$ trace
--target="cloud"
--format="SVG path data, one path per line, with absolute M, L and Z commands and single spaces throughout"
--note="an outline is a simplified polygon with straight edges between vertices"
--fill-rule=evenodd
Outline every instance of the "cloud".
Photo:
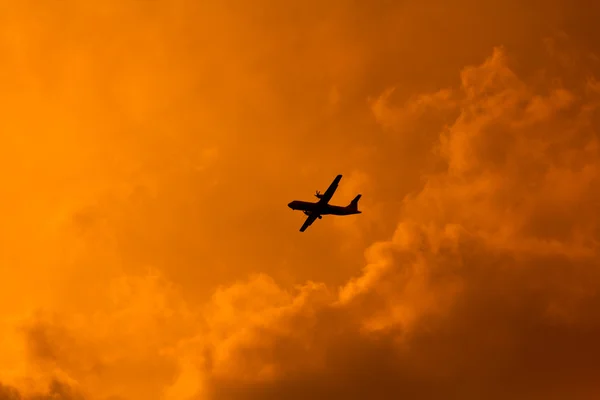
M 484 63 L 463 69 L 460 88 L 444 91 L 445 96 L 423 95 L 413 106 L 383 118 L 381 110 L 390 92 L 386 91 L 374 107 L 375 115 L 387 129 L 401 123 L 427 99 L 438 99 L 440 110 L 456 108 L 458 117 L 440 132 L 437 150 L 447 167 L 443 172 L 430 174 L 423 190 L 405 199 L 401 220 L 391 240 L 378 243 L 367 252 L 367 264 L 362 275 L 342 286 L 336 300 L 316 306 L 305 302 L 298 309 L 291 306 L 299 297 L 287 297 L 287 306 L 260 311 L 261 324 L 244 324 L 245 341 L 227 349 L 229 357 L 223 369 L 231 375 L 213 375 L 215 395 L 241 399 L 296 398 L 387 398 L 392 397 L 439 398 L 451 395 L 460 398 L 592 398 L 600 389 L 594 377 L 599 372 L 593 361 L 600 353 L 595 337 L 600 333 L 600 295 L 598 206 L 600 165 L 597 128 L 590 117 L 597 109 L 599 99 L 550 83 L 540 92 L 512 71 L 505 49 L 497 47 Z M 231 366 L 254 360 L 239 372 Z M 264 299 L 249 285 L 244 289 Z M 315 316 L 307 321 L 305 313 Z
M 384 128 L 400 136 L 412 133 L 401 129 L 410 120 L 416 133 L 423 106 L 430 113 L 446 113 L 429 148 L 444 167 L 427 173 L 424 187 L 403 200 L 399 222 L 391 238 L 373 244 L 365 253 L 366 265 L 361 273 L 335 290 L 315 281 L 286 290 L 266 274 L 256 274 L 247 280 L 221 286 L 202 308 L 189 303 L 161 273 L 115 278 L 92 314 L 41 312 L 26 320 L 22 329 L 28 356 L 23 374 L 51 388 L 48 395 L 21 395 L 24 380 L 11 378 L 11 386 L 2 386 L 2 399 L 80 398 L 68 387 L 80 387 L 86 398 L 165 399 L 383 398 L 397 397 L 438 398 L 592 398 L 600 392 L 597 382 L 600 326 L 599 217 L 600 150 L 596 114 L 600 103 L 597 91 L 560 86 L 550 79 L 545 87 L 531 85 L 510 67 L 511 61 L 505 49 L 497 47 L 483 63 L 463 69 L 458 87 L 414 97 L 414 101 L 401 108 L 388 107 L 389 90 L 373 103 L 373 112 Z M 357 181 L 367 182 L 366 175 L 356 174 Z
M 0 384 L 0 400 L 86 400 L 76 389 L 65 383 L 57 380 L 53 380 L 45 391 L 24 394 L 16 388 Z
M 560 86 L 550 79 L 542 89 L 527 82 L 510 67 L 511 60 L 504 48 L 497 48 L 482 64 L 464 68 L 459 87 L 420 96 L 405 108 L 386 108 L 385 122 L 378 113 L 390 94 L 387 90 L 372 111 L 386 129 L 409 135 L 400 128 L 410 119 L 418 128 L 420 115 L 414 112 L 434 98 L 437 105 L 427 112 L 455 113 L 449 124 L 440 119 L 438 135 L 429 148 L 444 167 L 427 173 L 424 187 L 404 199 L 398 224 L 391 238 L 377 242 L 365 252 L 366 265 L 361 273 L 336 289 L 314 281 L 286 290 L 266 274 L 256 274 L 247 280 L 221 286 L 202 308 L 189 303 L 159 272 L 113 279 L 105 294 L 104 307 L 91 314 L 40 313 L 27 320 L 23 329 L 28 351 L 28 375 L 49 386 L 57 398 L 78 398 L 57 381 L 73 382 L 87 398 L 162 399 L 388 398 L 392 397 L 480 399 L 527 398 L 593 398 L 600 393 L 597 381 L 600 325 L 599 218 L 600 149 L 596 114 L 600 103 L 597 91 Z M 33 399 L 8 386 L 1 387 L 2 399 Z M 15 387 L 23 387 L 23 380 L 13 380 Z M 357 173 L 357 181 L 368 179 Z
M 180 388 L 169 388 L 176 383 L 181 369 L 184 373 L 184 359 L 178 351 L 179 342 L 194 335 L 199 330 L 198 319 L 178 294 L 179 290 L 168 283 L 157 271 L 150 271 L 146 276 L 125 276 L 112 280 L 100 301 L 103 306 L 89 313 L 71 313 L 54 310 L 40 310 L 22 321 L 17 328 L 25 345 L 25 365 L 21 367 L 21 375 L 10 376 L 10 384 L 21 389 L 29 386 L 32 380 L 37 391 L 58 380 L 79 387 L 86 399 L 106 399 L 112 396 L 120 396 L 126 399 L 134 398 L 163 399 L 165 393 L 181 393 Z M 4 374 L 3 379 L 5 383 L 8 376 Z M 178 379 L 189 379 L 184 376 Z
M 538 6 L 508 1 L 491 6 L 464 0 L 451 5 L 435 0 L 422 7 L 419 3 L 351 5 L 346 2 L 287 4 L 194 5 L 190 2 L 66 2 L 64 7 L 19 3 L 6 7 L 0 38 L 5 55 L 0 73 L 4 88 L 0 167 L 3 230 L 0 234 L 0 399 L 83 398 L 87 400 L 346 398 L 599 398 L 598 377 L 599 202 L 598 57 L 577 47 L 566 34 L 538 43 L 547 26 L 568 25 L 577 6 L 553 0 Z M 338 172 L 345 177 L 335 198 L 349 201 L 358 191 L 363 193 L 359 218 L 323 219 L 307 235 L 297 235 L 297 218 L 284 204 L 327 183 Z
M 395 107 L 390 104 L 391 98 L 395 91 L 395 88 L 390 88 L 375 99 L 368 99 L 374 116 L 377 122 L 386 130 L 402 128 L 405 124 L 414 124 L 427 117 L 438 117 L 441 112 L 455 109 L 455 105 L 452 98 L 452 91 L 446 89 L 430 94 L 422 94 L 408 100 L 400 107 Z

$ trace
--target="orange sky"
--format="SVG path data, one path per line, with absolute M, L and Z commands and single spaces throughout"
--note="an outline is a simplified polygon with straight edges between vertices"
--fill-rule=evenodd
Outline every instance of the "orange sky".
M 3 109 L 0 125 L 0 400 L 81 399 L 87 400 L 422 399 L 600 399 L 600 93 L 600 8 L 596 2 L 580 0 L 516 1 L 269 1 L 114 0 L 18 1 L 0 0 L 0 101 Z M 363 214 L 344 218 L 324 217 L 303 233 L 298 232 L 305 216 L 286 207 L 291 199 L 311 200 L 315 190 L 324 191 L 337 173 L 345 175 L 331 203 L 345 205 L 359 192 Z

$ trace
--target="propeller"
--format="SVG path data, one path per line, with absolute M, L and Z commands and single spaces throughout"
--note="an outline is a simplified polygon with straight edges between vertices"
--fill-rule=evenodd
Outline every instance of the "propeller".
M 315 198 L 316 197 L 320 199 L 324 196 L 317 190 L 315 194 Z

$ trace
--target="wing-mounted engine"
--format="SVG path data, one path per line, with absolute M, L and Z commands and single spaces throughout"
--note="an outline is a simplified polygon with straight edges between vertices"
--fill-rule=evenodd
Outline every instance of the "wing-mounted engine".
M 315 194 L 315 198 L 316 197 L 319 199 L 323 198 L 323 194 L 322 194 L 317 190 Z

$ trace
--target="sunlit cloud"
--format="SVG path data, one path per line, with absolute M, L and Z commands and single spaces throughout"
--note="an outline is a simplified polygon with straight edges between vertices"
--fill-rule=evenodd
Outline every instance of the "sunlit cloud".
M 450 394 L 463 399 L 548 398 L 592 399 L 600 395 L 597 366 L 599 325 L 600 166 L 598 48 L 587 49 L 577 28 L 554 36 L 531 19 L 545 20 L 553 32 L 569 22 L 553 10 L 577 7 L 557 2 L 529 8 L 512 2 L 496 7 L 459 2 L 451 7 L 434 1 L 431 6 L 335 3 L 198 5 L 187 2 L 72 2 L 60 6 L 23 4 L 7 5 L 0 40 L 5 56 L 0 72 L 3 85 L 0 145 L 2 228 L 0 242 L 0 400 L 125 400 L 444 398 Z M 302 234 L 297 231 L 304 217 L 285 207 L 292 199 L 309 199 L 338 173 L 345 175 L 331 203 L 344 205 L 361 192 L 360 215 L 322 218 Z

